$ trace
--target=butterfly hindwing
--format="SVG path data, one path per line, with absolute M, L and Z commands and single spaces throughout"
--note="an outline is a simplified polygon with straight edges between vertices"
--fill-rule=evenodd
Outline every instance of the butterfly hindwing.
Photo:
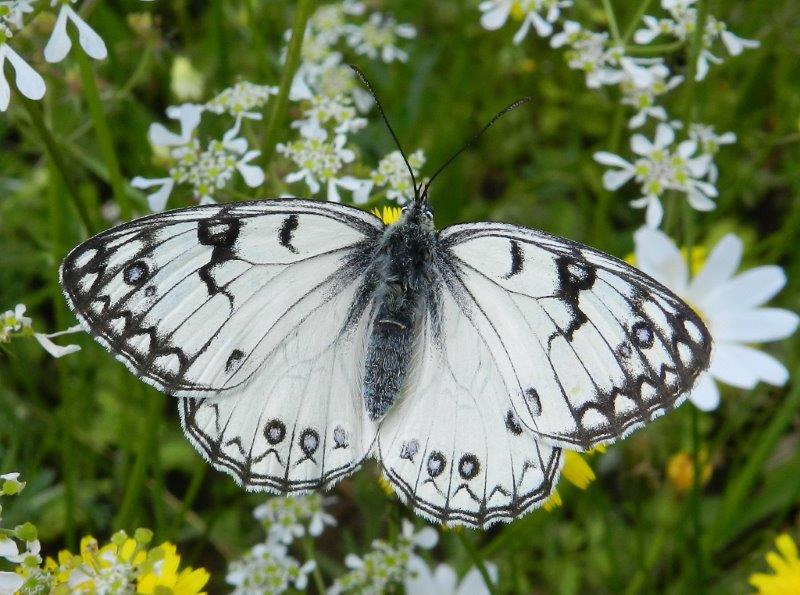
M 70 253 L 61 268 L 61 281 L 69 303 L 86 330 L 147 383 L 178 397 L 182 421 L 187 436 L 214 466 L 231 474 L 244 487 L 286 493 L 323 487 L 352 472 L 370 449 L 375 431 L 364 417 L 361 395 L 361 362 L 371 305 L 362 292 L 370 254 L 384 225 L 372 215 L 339 205 L 297 200 L 271 200 L 180 210 L 143 218 L 95 236 Z
M 551 444 L 584 450 L 600 443 L 613 441 L 679 404 L 710 359 L 711 337 L 697 315 L 670 291 L 636 269 L 599 251 L 536 231 L 504 224 L 483 223 L 452 226 L 442 231 L 438 266 L 448 290 L 487 346 L 503 378 L 504 396 L 523 425 Z
M 521 424 L 504 394 L 503 378 L 486 344 L 450 294 L 444 292 L 436 309 L 425 316 L 424 328 L 418 340 L 412 381 L 384 419 L 379 430 L 377 454 L 387 477 L 402 498 L 419 514 L 437 522 L 482 527 L 515 518 L 546 501 L 555 485 L 562 463 L 560 449 L 536 440 L 536 434 Z

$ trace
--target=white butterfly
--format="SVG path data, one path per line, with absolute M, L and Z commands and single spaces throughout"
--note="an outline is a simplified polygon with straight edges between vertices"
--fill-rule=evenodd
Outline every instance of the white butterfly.
M 582 450 L 623 436 L 679 404 L 709 360 L 711 340 L 702 322 L 685 303 L 651 278 L 609 255 L 541 232 L 499 223 L 462 224 L 435 231 L 425 195 L 407 208 L 400 221 L 388 227 L 369 213 L 337 204 L 289 199 L 195 207 L 144 217 L 91 238 L 71 252 L 60 269 L 66 298 L 85 329 L 144 381 L 177 398 L 186 436 L 213 466 L 232 475 L 245 489 L 287 494 L 328 487 L 355 471 L 366 457 L 374 455 L 403 500 L 429 520 L 483 527 L 515 518 L 549 498 L 562 464 L 562 448 Z

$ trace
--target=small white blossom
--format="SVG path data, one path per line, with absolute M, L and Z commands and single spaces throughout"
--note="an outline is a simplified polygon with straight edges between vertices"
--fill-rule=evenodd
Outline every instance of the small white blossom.
M 310 561 L 302 565 L 288 554 L 287 547 L 282 544 L 268 542 L 255 545 L 244 557 L 230 563 L 226 577 L 226 582 L 235 587 L 232 592 L 237 595 L 262 595 L 283 593 L 293 585 L 297 590 L 304 590 L 308 583 L 307 577 L 316 567 L 314 562 Z
M 656 18 L 650 15 L 645 15 L 641 18 L 645 26 L 634 33 L 634 41 L 639 44 L 648 44 L 660 36 L 664 35 L 673 37 L 680 41 L 688 41 L 695 31 L 697 19 L 696 0 L 662 0 L 661 4 L 663 9 L 669 13 L 669 18 Z M 702 38 L 702 46 L 697 58 L 695 79 L 699 81 L 704 79 L 709 69 L 709 63 L 721 64 L 723 60 L 711 52 L 715 42 L 718 38 L 731 56 L 736 56 L 742 53 L 744 49 L 758 48 L 760 44 L 757 40 L 750 40 L 739 37 L 729 31 L 726 24 L 709 15 L 706 20 Z
M 287 175 L 285 179 L 289 184 L 304 180 L 313 195 L 320 191 L 322 182 L 327 183 L 327 200 L 339 202 L 340 198 L 338 191 L 339 186 L 354 192 L 354 201 L 359 202 L 366 202 L 366 197 L 371 189 L 371 183 L 347 176 L 338 176 L 344 165 L 353 162 L 355 155 L 351 149 L 345 147 L 346 137 L 340 133 L 331 140 L 318 138 L 303 138 L 287 144 L 280 143 L 276 146 L 278 152 L 294 161 L 300 169 Z
M 426 564 L 414 553 L 417 548 L 432 549 L 438 541 L 438 534 L 430 527 L 426 527 L 417 532 L 412 523 L 404 519 L 402 525 L 402 530 L 396 544 L 392 545 L 380 540 L 373 542 L 373 550 L 365 555 L 363 559 L 350 553 L 345 559 L 346 566 L 351 569 L 348 573 L 338 578 L 328 593 L 332 595 L 349 592 L 355 592 L 368 595 L 385 593 L 391 586 L 399 586 L 412 570 L 420 568 Z
M 727 145 L 735 143 L 737 138 L 735 132 L 727 132 L 720 135 L 716 134 L 713 127 L 696 123 L 690 126 L 689 134 L 691 139 L 696 141 L 699 145 L 701 154 L 710 156 L 712 160 L 709 167 L 708 176 L 709 183 L 715 184 L 718 178 L 718 169 L 713 160 L 722 145 Z
M 553 25 L 560 16 L 561 9 L 572 6 L 572 0 L 487 0 L 480 3 L 479 8 L 482 14 L 480 21 L 482 26 L 489 30 L 496 30 L 502 27 L 511 15 L 515 20 L 522 21 L 521 26 L 515 34 L 513 40 L 515 44 L 520 44 L 532 26 L 540 37 L 549 37 L 553 31 Z
M 78 325 L 62 331 L 49 334 L 32 331 L 32 321 L 29 317 L 25 316 L 26 308 L 25 304 L 18 304 L 13 311 L 7 311 L 0 316 L 0 343 L 8 343 L 13 336 L 32 336 L 52 357 L 59 358 L 76 352 L 82 349 L 77 345 L 59 346 L 50 339 L 70 334 L 81 332 L 82 328 Z
M 316 138 L 325 139 L 328 135 L 325 126 L 332 126 L 335 134 L 347 134 L 363 129 L 367 124 L 367 119 L 357 116 L 357 112 L 350 97 L 343 95 L 330 96 L 324 95 L 315 95 L 310 100 L 309 104 L 303 111 L 304 118 L 293 122 L 291 127 L 299 129 L 301 135 L 310 138 Z
M 439 564 L 433 572 L 427 564 L 418 557 L 415 562 L 410 565 L 409 572 L 404 581 L 404 587 L 406 595 L 486 595 L 490 593 L 479 570 L 474 567 L 468 571 L 460 583 L 454 569 L 447 564 Z M 487 562 L 486 569 L 492 582 L 496 587 L 499 577 L 499 572 L 496 565 Z
M 278 87 L 265 85 L 259 85 L 245 81 L 240 81 L 231 87 L 224 90 L 206 104 L 208 110 L 217 114 L 227 113 L 236 118 L 245 118 L 257 120 L 261 119 L 261 113 L 254 111 L 264 108 L 270 97 L 278 93 Z
M 710 198 L 717 196 L 717 188 L 702 179 L 708 172 L 711 161 L 710 155 L 694 156 L 699 146 L 695 140 L 685 140 L 673 148 L 676 134 L 670 125 L 662 123 L 658 125 L 654 143 L 638 133 L 631 138 L 631 149 L 639 157 L 632 163 L 617 155 L 607 152 L 596 152 L 594 157 L 599 163 L 616 168 L 605 172 L 602 179 L 606 190 L 616 190 L 633 178 L 640 186 L 643 196 L 630 202 L 634 208 L 646 208 L 646 222 L 649 227 L 658 227 L 663 217 L 661 197 L 667 189 L 685 193 L 690 205 L 697 210 L 706 211 L 714 209 L 716 204 Z
M 394 18 L 377 13 L 373 13 L 365 24 L 357 25 L 348 25 L 347 43 L 359 54 L 374 59 L 379 56 L 383 62 L 390 63 L 396 60 L 404 62 L 408 60 L 408 54 L 397 46 L 399 39 L 410 39 L 416 37 L 416 29 L 410 24 L 397 24 Z
M 271 498 L 253 510 L 253 516 L 263 524 L 271 540 L 288 545 L 297 538 L 301 537 L 307 533 L 315 537 L 320 535 L 326 526 L 336 526 L 336 520 L 324 510 L 324 506 L 328 501 L 324 499 L 322 495 L 314 493 L 309 495 L 286 498 Z
M 68 23 L 72 22 L 77 30 L 79 43 L 85 53 L 93 59 L 101 60 L 107 58 L 107 49 L 105 43 L 99 35 L 71 8 L 70 3 L 76 0 L 52 0 L 52 6 L 61 5 L 53 30 L 44 50 L 44 57 L 48 62 L 55 63 L 62 61 L 68 54 L 72 46 L 72 42 L 67 30 Z
M 652 79 L 649 85 L 639 85 L 630 77 L 624 77 L 620 84 L 622 95 L 621 103 L 633 107 L 637 112 L 629 121 L 629 127 L 633 129 L 643 126 L 648 117 L 663 121 L 667 119 L 667 113 L 663 106 L 657 105 L 657 99 L 682 83 L 684 78 L 678 75 L 670 77 L 669 69 L 662 63 L 657 63 L 649 68 Z
M 754 348 L 753 344 L 776 341 L 790 337 L 796 330 L 800 319 L 795 313 L 782 309 L 762 306 L 779 293 L 786 283 L 786 276 L 779 266 L 761 266 L 736 274 L 741 262 L 743 243 L 736 235 L 729 234 L 722 238 L 711 251 L 702 268 L 696 275 L 691 276 L 684 257 L 670 238 L 658 230 L 643 228 L 635 234 L 637 267 L 668 287 L 694 307 L 707 326 L 715 343 L 708 371 L 702 374 L 689 395 L 689 399 L 699 408 L 706 411 L 715 409 L 719 402 L 719 391 L 715 381 L 745 389 L 752 389 L 760 382 L 782 387 L 790 376 L 785 366 L 771 356 Z
M 399 151 L 395 150 L 382 159 L 375 170 L 371 174 L 371 180 L 376 187 L 385 187 L 387 198 L 403 204 L 414 198 L 414 188 L 407 168 Z M 426 161 L 423 150 L 417 150 L 409 155 L 408 159 L 415 176 L 419 176 L 419 171 Z
M 228 185 L 237 171 L 247 186 L 253 188 L 262 185 L 266 175 L 261 167 L 251 162 L 262 154 L 257 150 L 248 150 L 247 140 L 239 135 L 242 120 L 237 119 L 233 127 L 224 134 L 221 140 L 212 140 L 206 146 L 202 145 L 196 134 L 205 107 L 191 104 L 172 106 L 167 110 L 168 117 L 180 121 L 180 133 L 174 133 L 158 123 L 151 125 L 148 136 L 155 147 L 167 150 L 173 164 L 165 178 L 145 178 L 138 176 L 131 181 L 132 186 L 143 189 L 157 188 L 147 196 L 150 210 L 157 212 L 163 211 L 175 186 L 181 184 L 191 185 L 195 199 L 201 204 L 214 203 L 214 193 Z

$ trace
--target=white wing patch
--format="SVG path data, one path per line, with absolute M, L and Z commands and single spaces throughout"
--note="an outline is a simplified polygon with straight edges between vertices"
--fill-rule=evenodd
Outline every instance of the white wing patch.
M 441 233 L 444 254 L 438 264 L 448 290 L 486 344 L 501 377 L 507 401 L 522 423 L 540 438 L 558 446 L 583 449 L 617 439 L 681 403 L 699 373 L 708 365 L 712 343 L 707 330 L 692 309 L 654 280 L 622 262 L 590 248 L 531 230 L 503 224 L 484 223 L 452 226 Z
M 414 378 L 384 419 L 379 430 L 377 454 L 387 476 L 403 499 L 420 515 L 437 522 L 482 527 L 515 518 L 543 503 L 554 488 L 561 466 L 561 450 L 537 440 L 535 433 L 522 425 L 507 398 L 503 380 L 486 344 L 452 297 L 445 291 L 440 308 L 435 315 L 428 316 L 418 342 Z
M 377 218 L 356 209 L 312 201 L 271 200 L 194 208 L 143 218 L 93 237 L 69 254 L 61 268 L 61 279 L 68 302 L 86 330 L 143 380 L 163 391 L 179 397 L 182 422 L 189 439 L 214 466 L 229 473 L 244 487 L 286 493 L 327 486 L 356 469 L 374 441 L 375 428 L 364 418 L 361 391 L 362 362 L 370 305 L 362 290 L 370 254 L 384 226 Z

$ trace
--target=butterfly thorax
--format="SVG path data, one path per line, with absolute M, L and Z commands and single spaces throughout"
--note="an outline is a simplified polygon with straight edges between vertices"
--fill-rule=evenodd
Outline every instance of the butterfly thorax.
M 392 405 L 403 387 L 410 364 L 416 334 L 429 301 L 429 293 L 434 274 L 432 265 L 436 239 L 436 232 L 429 217 L 415 209 L 405 213 L 399 222 L 387 228 L 380 242 L 373 266 L 377 281 L 374 294 L 374 307 L 366 350 L 364 377 L 364 402 L 370 418 L 374 420 L 380 419 Z

